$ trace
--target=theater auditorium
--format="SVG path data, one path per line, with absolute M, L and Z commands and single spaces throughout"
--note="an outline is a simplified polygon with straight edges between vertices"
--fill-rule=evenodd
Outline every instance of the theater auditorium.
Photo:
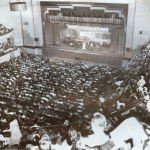
M 4 0 L 0 2 L 0 107 L 0 149 L 4 150 L 150 150 L 150 47 L 150 4 L 149 0 L 64 0 Z

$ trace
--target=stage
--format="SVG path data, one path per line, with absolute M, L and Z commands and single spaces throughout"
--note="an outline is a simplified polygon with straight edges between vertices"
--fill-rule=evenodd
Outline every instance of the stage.
M 76 60 L 89 61 L 99 63 L 113 65 L 118 66 L 122 66 L 122 61 L 124 57 L 124 55 L 125 54 L 121 53 L 110 52 L 110 49 L 103 46 L 101 50 L 95 50 L 93 47 L 93 50 L 88 50 L 86 49 L 84 50 L 80 48 L 77 48 L 65 45 L 56 46 L 52 45 L 47 45 L 45 46 L 44 46 L 42 50 L 43 50 L 43 55 L 51 57 L 58 57 L 63 58 Z

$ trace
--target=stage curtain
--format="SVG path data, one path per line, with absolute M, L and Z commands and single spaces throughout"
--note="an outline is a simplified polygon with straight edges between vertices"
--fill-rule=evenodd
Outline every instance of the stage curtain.
M 53 41 L 54 43 L 59 42 L 60 44 L 60 38 L 61 28 L 61 24 L 57 23 L 54 23 L 53 26 L 53 36 L 54 40 Z
M 125 42 L 126 34 L 124 29 L 120 29 L 119 35 L 119 39 L 118 43 L 119 41 L 118 46 L 118 52 L 123 53 L 124 53 L 125 47 Z
M 111 31 L 111 47 L 110 52 L 118 53 L 119 52 L 123 53 L 124 52 L 125 42 L 125 33 L 124 29 L 118 28 L 112 28 Z
M 53 24 L 48 22 L 45 22 L 45 41 L 46 45 L 51 44 L 53 44 Z
M 61 28 L 60 30 L 61 26 L 62 25 L 55 23 L 53 23 L 45 22 L 45 39 L 46 45 L 51 44 L 53 44 L 57 42 L 60 42 L 60 36 L 61 30 L 60 32 Z

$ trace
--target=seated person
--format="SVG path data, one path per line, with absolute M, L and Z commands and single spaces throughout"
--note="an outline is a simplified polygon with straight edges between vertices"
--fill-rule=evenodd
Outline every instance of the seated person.
M 93 132 L 93 134 L 88 136 L 87 138 L 83 138 L 79 140 L 76 144 L 76 147 L 82 149 L 92 149 L 96 150 L 100 149 L 114 150 L 118 150 L 119 148 L 123 148 L 124 150 L 128 150 L 132 148 L 132 146 L 127 145 L 127 141 L 131 140 L 133 144 L 133 148 L 139 146 L 139 144 L 142 148 L 146 139 L 147 141 L 148 137 L 143 127 L 139 121 L 136 118 L 132 117 L 125 120 L 116 128 L 111 132 L 110 132 L 108 136 L 104 131 L 106 127 L 106 119 L 104 115 L 98 112 L 94 114 L 91 120 L 91 124 Z
M 62 148 L 62 146 L 61 145 L 56 143 L 57 144 L 52 144 L 50 138 L 51 137 L 47 134 L 44 134 L 41 138 L 41 140 L 39 142 L 39 150 L 61 150 Z
M 59 142 L 59 143 L 52 144 L 50 137 L 47 133 L 46 133 L 42 135 L 39 141 L 39 145 L 37 146 L 33 146 L 27 149 L 30 150 L 62 150 L 62 147 L 60 141 Z
M 31 131 L 33 130 L 29 131 L 29 134 L 27 136 L 27 141 L 26 139 L 27 143 L 26 148 L 27 150 L 34 146 L 38 146 L 39 142 L 40 136 L 37 132 L 36 134 L 36 131 Z
M 143 75 L 141 75 L 141 79 L 137 82 L 137 86 L 139 87 L 143 87 L 146 83 L 146 82 Z

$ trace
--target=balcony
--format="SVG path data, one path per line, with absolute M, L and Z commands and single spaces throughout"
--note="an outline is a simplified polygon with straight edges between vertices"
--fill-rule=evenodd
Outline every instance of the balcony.
M 9 39 L 13 34 L 13 29 L 10 29 L 10 31 L 6 33 L 4 33 L 1 35 L 0 36 L 0 43 L 2 43 L 6 41 L 8 37 Z

